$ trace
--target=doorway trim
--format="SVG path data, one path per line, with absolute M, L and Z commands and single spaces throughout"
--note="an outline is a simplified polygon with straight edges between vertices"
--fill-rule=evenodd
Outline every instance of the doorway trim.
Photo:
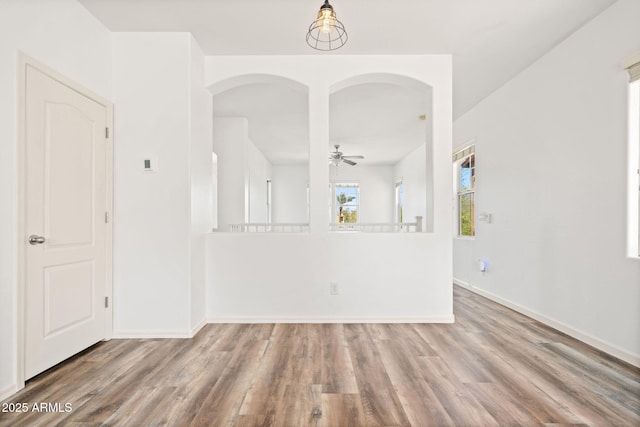
M 25 326 L 26 322 L 25 277 L 26 260 L 25 262 L 26 238 L 25 220 L 26 204 L 25 190 L 26 186 L 26 113 L 26 73 L 27 67 L 31 67 L 43 73 L 62 84 L 105 107 L 108 132 L 105 143 L 106 155 L 105 165 L 106 177 L 106 207 L 108 218 L 106 226 L 106 291 L 109 302 L 106 314 L 106 335 L 105 340 L 110 340 L 113 335 L 113 285 L 112 281 L 113 261 L 113 104 L 109 101 L 22 52 L 18 51 L 17 63 L 18 67 L 17 74 L 17 157 L 16 161 L 17 179 L 17 239 L 16 243 L 17 255 L 17 286 L 15 311 L 16 315 L 16 391 L 25 387 Z

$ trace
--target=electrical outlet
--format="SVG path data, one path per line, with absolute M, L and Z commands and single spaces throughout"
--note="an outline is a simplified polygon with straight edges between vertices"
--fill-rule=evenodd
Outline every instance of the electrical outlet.
M 337 282 L 330 282 L 330 295 L 338 295 L 339 293 L 339 287 Z

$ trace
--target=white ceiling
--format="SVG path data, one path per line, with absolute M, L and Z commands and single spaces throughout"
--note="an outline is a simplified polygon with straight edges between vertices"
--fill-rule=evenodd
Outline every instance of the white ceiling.
M 356 161 L 362 165 L 379 164 L 394 164 L 419 146 L 425 143 L 427 135 L 427 121 L 420 120 L 420 116 L 428 113 L 427 105 L 431 103 L 431 90 L 425 85 L 421 88 L 377 83 L 351 86 L 332 94 L 330 100 L 330 145 L 339 144 L 341 152 L 347 155 L 364 155 L 365 159 Z
M 458 117 L 615 1 L 610 0 L 333 0 L 332 4 L 349 35 L 348 44 L 333 53 L 318 52 L 308 47 L 305 41 L 306 32 L 323 1 L 316 0 L 78 0 L 112 31 L 190 31 L 207 55 L 300 54 L 452 54 L 454 67 L 454 116 Z
M 312 55 L 356 54 L 451 54 L 453 58 L 453 98 L 454 118 L 459 117 L 606 8 L 617 0 L 332 0 L 331 4 L 348 31 L 349 41 L 343 48 L 333 52 L 317 52 L 306 45 L 305 34 L 323 0 L 78 0 L 111 31 L 190 31 L 207 55 L 297 54 Z M 344 154 L 364 154 L 368 161 L 389 161 L 416 139 L 412 134 L 425 123 L 416 120 L 416 100 L 398 87 L 361 86 L 334 95 L 331 107 L 331 143 L 341 143 Z M 305 95 L 266 85 L 251 85 L 218 95 L 214 100 L 215 115 L 249 117 L 251 139 L 275 164 L 306 157 L 306 145 L 308 141 L 307 102 Z M 383 91 L 386 103 L 367 103 L 362 101 L 376 95 L 372 91 Z M 402 123 L 403 136 L 396 134 Z M 392 107 L 394 100 L 404 100 Z M 355 126 L 359 122 L 370 126 Z M 388 135 L 396 135 L 390 142 Z
M 345 155 L 358 154 L 364 155 L 365 159 L 356 161 L 363 165 L 393 164 L 425 142 L 427 121 L 420 120 L 420 116 L 427 113 L 427 106 L 431 101 L 430 89 L 425 85 L 421 88 L 416 85 L 410 86 L 382 83 L 351 86 L 330 95 L 330 138 L 328 151 L 333 151 L 336 143 Z M 308 108 L 307 94 L 282 85 L 260 83 L 236 87 L 216 95 L 213 99 L 213 112 L 215 117 L 244 117 L 248 119 L 249 138 L 273 164 L 285 164 L 307 162 L 309 145 Z
M 307 94 L 292 89 L 283 85 L 262 83 L 239 86 L 216 95 L 213 99 L 213 109 L 214 117 L 243 117 L 248 118 L 249 138 L 272 163 L 279 164 L 307 162 L 309 149 L 308 100 Z

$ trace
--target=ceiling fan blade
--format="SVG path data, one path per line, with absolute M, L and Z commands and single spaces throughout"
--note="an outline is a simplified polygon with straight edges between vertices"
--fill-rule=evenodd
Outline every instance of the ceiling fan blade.
M 364 156 L 360 155 L 350 155 L 348 156 L 342 156 L 342 158 L 347 159 L 364 159 Z
M 343 157 L 342 161 L 347 164 L 352 165 L 356 165 L 356 162 L 354 162 Z

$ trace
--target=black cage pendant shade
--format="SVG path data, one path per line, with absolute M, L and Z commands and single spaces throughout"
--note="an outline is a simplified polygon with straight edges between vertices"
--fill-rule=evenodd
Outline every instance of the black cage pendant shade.
M 347 40 L 347 34 L 343 24 L 337 18 L 334 10 L 327 0 L 325 0 L 318 13 L 316 18 L 309 28 L 306 39 L 308 45 L 317 50 L 328 51 L 335 50 L 343 46 Z

